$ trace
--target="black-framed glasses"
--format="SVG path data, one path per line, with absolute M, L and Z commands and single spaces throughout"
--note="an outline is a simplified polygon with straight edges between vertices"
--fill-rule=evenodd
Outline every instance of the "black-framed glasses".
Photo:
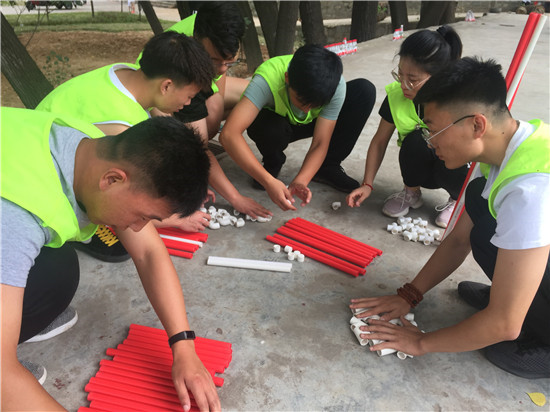
M 430 141 L 436 136 L 442 133 L 454 125 L 463 120 L 469 118 L 476 117 L 474 116 L 476 115 L 472 114 L 471 115 L 467 115 L 462 117 L 448 125 L 438 132 L 432 135 L 428 128 L 422 128 L 421 130 L 423 139 L 424 139 L 427 144 L 431 146 L 431 145 Z
M 218 62 L 214 60 L 212 60 L 213 65 L 216 67 L 221 67 L 226 66 L 224 67 L 230 68 L 235 66 L 239 64 L 242 61 L 239 59 L 234 60 L 236 61 L 226 62 Z
M 413 90 L 424 83 L 428 80 L 430 76 L 429 76 L 422 80 L 415 82 L 411 82 L 410 80 L 404 79 L 397 73 L 394 68 L 391 72 L 392 75 L 395 80 L 403 84 L 404 84 L 407 89 L 412 91 Z

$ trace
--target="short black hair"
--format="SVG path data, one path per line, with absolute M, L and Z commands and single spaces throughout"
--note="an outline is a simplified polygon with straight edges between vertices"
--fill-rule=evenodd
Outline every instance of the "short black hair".
M 238 8 L 237 2 L 229 1 L 206 1 L 202 3 L 197 12 L 193 35 L 196 39 L 200 40 L 208 37 L 216 49 L 224 59 L 232 59 L 237 53 L 239 49 L 241 39 L 245 31 L 245 22 Z
M 484 61 L 477 57 L 466 57 L 452 63 L 431 77 L 418 92 L 414 100 L 415 104 L 435 103 L 441 107 L 481 104 L 492 110 L 493 115 L 509 113 L 506 101 L 507 90 L 505 80 L 502 74 L 501 66 L 491 59 Z
M 207 193 L 210 162 L 204 146 L 198 134 L 193 130 L 172 117 L 154 117 L 141 122 L 119 134 L 98 139 L 97 154 L 99 158 L 128 164 L 134 175 L 132 181 L 136 190 L 140 190 L 155 198 L 165 198 L 171 206 L 173 213 L 179 213 L 183 218 L 193 213 L 199 208 L 206 198 Z
M 176 85 L 181 86 L 189 84 L 194 84 L 203 89 L 208 89 L 214 76 L 213 67 L 210 57 L 201 44 L 191 37 L 172 31 L 166 31 L 152 37 L 145 45 L 142 56 L 139 62 L 141 69 L 146 76 L 151 79 L 165 77 L 171 79 Z
M 343 71 L 343 66 L 339 56 L 320 45 L 309 44 L 299 48 L 295 53 L 289 65 L 288 70 L 289 86 L 296 92 L 302 104 L 310 104 L 316 107 L 322 106 L 328 103 L 332 98 L 339 84 Z
M 426 29 L 418 31 L 409 36 L 403 41 L 398 54 L 401 58 L 406 57 L 412 60 L 424 71 L 432 75 L 452 61 L 459 59 L 462 53 L 462 43 L 460 38 L 454 29 L 449 26 L 445 25 L 434 31 Z

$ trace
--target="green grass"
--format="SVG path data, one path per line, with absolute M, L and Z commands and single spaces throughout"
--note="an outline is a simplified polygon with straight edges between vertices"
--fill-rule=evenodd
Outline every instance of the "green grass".
M 96 12 L 94 18 L 92 18 L 91 12 L 73 12 L 57 13 L 53 11 L 47 17 L 44 12 L 40 14 L 40 19 L 38 27 L 35 31 L 72 31 L 76 30 L 97 31 L 111 32 L 130 31 L 139 31 L 152 30 L 146 18 L 142 13 L 141 20 L 138 15 L 134 14 L 114 12 Z M 15 15 L 4 15 L 17 34 L 34 31 L 38 21 L 38 14 L 23 14 L 19 16 Z M 164 20 L 160 20 L 161 25 L 165 28 L 170 27 L 174 22 Z

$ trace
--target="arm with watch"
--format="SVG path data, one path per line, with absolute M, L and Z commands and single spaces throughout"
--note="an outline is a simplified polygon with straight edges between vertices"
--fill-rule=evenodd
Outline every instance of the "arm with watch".
M 133 260 L 148 298 L 165 329 L 169 337 L 169 342 L 173 355 L 172 378 L 182 406 L 185 411 L 189 410 L 191 406 L 188 390 L 192 392 L 194 399 L 201 411 L 217 410 L 221 409 L 220 403 L 216 389 L 210 374 L 196 354 L 194 342 L 194 333 L 191 329 L 187 318 L 184 297 L 179 279 L 165 247 L 151 221 L 139 232 L 135 232 L 130 229 L 122 230 L 117 230 L 117 235 Z

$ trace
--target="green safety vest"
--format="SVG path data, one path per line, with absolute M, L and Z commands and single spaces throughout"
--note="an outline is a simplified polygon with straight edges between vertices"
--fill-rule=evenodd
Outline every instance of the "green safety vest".
M 169 27 L 166 31 L 174 31 L 181 34 L 184 34 L 189 37 L 193 37 L 194 31 L 194 27 L 197 15 L 196 13 L 195 13 Z M 220 91 L 216 84 L 217 80 L 218 82 L 222 76 L 221 74 L 213 79 L 211 87 L 214 94 Z M 136 64 L 140 65 L 139 64 L 143 52 L 141 52 L 136 61 Z
M 400 82 L 397 81 L 390 84 L 385 87 L 387 94 L 390 108 L 395 126 L 398 132 L 398 146 L 401 146 L 405 137 L 417 128 L 417 124 L 426 129 L 426 124 L 418 117 L 413 101 L 405 97 L 402 91 Z
M 493 217 L 497 216 L 494 207 L 494 200 L 501 189 L 515 179 L 525 174 L 538 173 L 550 174 L 550 127 L 537 118 L 528 122 L 535 126 L 535 132 L 522 142 L 509 159 L 505 166 L 499 173 L 491 188 L 488 199 L 488 203 L 489 209 Z M 490 171 L 491 165 L 480 163 L 480 169 L 487 178 Z
M 97 225 L 93 224 L 80 228 L 71 204 L 63 191 L 50 150 L 49 142 L 50 132 L 53 123 L 74 128 L 93 138 L 103 137 L 103 133 L 93 125 L 79 119 L 31 110 L 5 107 L 0 109 L 1 117 L 1 197 L 14 203 L 38 217 L 42 222 L 42 226 L 51 229 L 52 239 L 46 246 L 56 248 L 60 247 L 68 240 L 82 241 L 91 237 L 97 231 Z
M 309 111 L 305 119 L 298 119 L 292 110 L 287 89 L 287 85 L 285 81 L 285 73 L 287 72 L 289 64 L 292 59 L 292 55 L 273 57 L 266 61 L 259 66 L 255 73 L 262 76 L 266 81 L 271 91 L 274 98 L 275 105 L 275 109 L 268 108 L 283 117 L 287 117 L 291 124 L 295 125 L 300 124 L 308 124 L 318 117 L 323 107 L 314 108 Z
M 112 64 L 80 75 L 60 85 L 47 95 L 35 109 L 60 114 L 65 114 L 94 124 L 118 122 L 130 127 L 149 118 L 149 113 L 141 105 L 119 90 L 112 82 L 109 76 L 109 70 L 117 64 Z M 124 63 L 119 63 L 134 69 L 139 69 L 136 65 Z

